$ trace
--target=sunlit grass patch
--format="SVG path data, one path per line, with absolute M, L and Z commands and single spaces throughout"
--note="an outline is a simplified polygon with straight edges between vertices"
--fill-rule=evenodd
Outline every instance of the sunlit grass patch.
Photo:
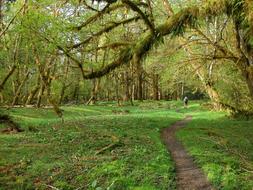
M 219 189 L 240 189 L 251 190 L 253 187 L 253 177 L 252 173 L 253 169 L 253 142 L 252 138 L 253 134 L 253 120 L 246 121 L 242 120 L 230 119 L 225 115 L 228 113 L 221 113 L 206 111 L 202 111 L 197 113 L 191 113 L 194 117 L 192 122 L 188 126 L 177 133 L 178 137 L 183 141 L 183 143 L 188 150 L 194 157 L 196 161 L 203 169 L 214 186 Z
M 156 189 L 166 189 L 170 186 L 175 189 L 175 176 L 173 163 L 168 153 L 160 139 L 160 129 L 168 126 L 177 120 L 182 118 L 184 114 L 176 113 L 172 109 L 165 108 L 143 109 L 136 106 L 119 107 L 115 105 L 108 106 L 103 105 L 99 106 L 77 106 L 61 107 L 64 111 L 64 123 L 49 109 L 35 109 L 29 108 L 25 109 L 21 108 L 16 108 L 8 112 L 16 120 L 20 122 L 21 127 L 26 130 L 22 133 L 11 135 L 2 135 L 0 152 L 1 152 L 0 170 L 4 171 L 0 176 L 0 187 L 22 189 L 36 188 L 45 189 L 50 185 L 62 189 L 75 189 L 79 188 L 88 189 L 135 189 L 133 188 L 145 189 L 146 187 Z M 8 173 L 5 168 L 8 167 Z
M 188 115 L 193 115 L 193 120 L 189 125 L 178 132 L 178 136 L 217 189 L 239 189 L 251 190 L 252 184 L 252 174 L 246 170 L 251 171 L 253 157 L 252 144 L 252 120 L 247 121 L 241 120 L 230 120 L 225 112 L 212 112 L 200 107 L 198 102 L 190 102 L 189 108 L 183 108 L 182 102 L 154 102 L 148 101 L 143 103 L 135 102 L 136 106 L 126 106 L 120 107 L 112 103 L 108 107 L 106 103 L 94 106 L 63 106 L 64 114 L 64 123 L 49 109 L 16 108 L 8 111 L 12 118 L 19 122 L 25 131 L 17 134 L 0 134 L 0 155 L 0 187 L 10 189 L 47 189 L 49 185 L 61 189 L 75 189 L 80 188 L 92 190 L 101 189 L 120 190 L 129 189 L 153 190 L 175 189 L 175 168 L 169 154 L 162 143 L 160 137 L 160 129 L 168 126 Z

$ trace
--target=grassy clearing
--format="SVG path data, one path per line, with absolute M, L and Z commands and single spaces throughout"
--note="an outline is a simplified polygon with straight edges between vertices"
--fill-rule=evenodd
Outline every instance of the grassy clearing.
M 25 132 L 11 135 L 1 134 L 0 142 L 1 146 L 0 151 L 0 187 L 3 189 L 47 189 L 50 185 L 62 189 L 108 189 L 112 190 L 137 189 L 142 190 L 167 189 L 170 185 L 171 189 L 175 189 L 175 176 L 173 164 L 164 146 L 160 140 L 160 129 L 167 126 L 184 116 L 180 113 L 176 113 L 169 109 L 176 105 L 169 104 L 165 102 L 159 103 L 148 102 L 134 107 L 127 106 L 122 108 L 111 105 L 63 107 L 65 115 L 65 122 L 63 125 L 61 122 L 50 109 L 15 108 L 9 111 L 11 116 L 20 123 Z
M 217 189 L 230 190 L 253 190 L 253 124 L 253 120 L 247 120 L 249 121 L 230 119 L 226 116 L 226 113 L 220 113 L 197 109 L 193 106 L 189 111 L 193 117 L 193 121 L 188 126 L 177 133 L 178 136 L 188 150 L 194 157 L 196 161 L 203 169 L 212 183 Z
M 0 134 L 0 189 L 50 189 L 49 185 L 62 189 L 112 190 L 152 190 L 175 189 L 175 170 L 171 159 L 160 139 L 160 129 L 166 127 L 187 115 L 193 115 L 193 121 L 185 128 L 181 130 L 177 134 L 196 161 L 204 170 L 210 180 L 217 189 L 230 190 L 252 190 L 253 186 L 252 166 L 253 152 L 253 120 L 246 121 L 229 119 L 225 113 L 210 112 L 200 107 L 198 103 L 191 103 L 190 107 L 176 112 L 177 108 L 181 106 L 181 102 L 149 102 L 140 103 L 136 102 L 136 106 L 117 107 L 113 104 L 103 103 L 97 106 L 75 106 L 63 107 L 65 116 L 63 125 L 60 119 L 56 117 L 51 109 L 16 108 L 8 112 L 26 131 L 18 134 Z M 0 124 L 0 128 L 6 127 Z

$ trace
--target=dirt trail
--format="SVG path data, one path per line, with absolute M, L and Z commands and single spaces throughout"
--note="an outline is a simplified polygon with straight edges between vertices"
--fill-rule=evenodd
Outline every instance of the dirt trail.
M 162 138 L 171 154 L 176 166 L 176 173 L 177 189 L 180 190 L 214 190 L 204 174 L 197 166 L 194 162 L 192 157 L 187 153 L 183 146 L 176 138 L 175 134 L 177 130 L 184 127 L 187 123 L 191 121 L 192 117 L 188 115 L 185 119 L 177 122 L 173 125 L 171 127 L 167 128 L 162 131 Z

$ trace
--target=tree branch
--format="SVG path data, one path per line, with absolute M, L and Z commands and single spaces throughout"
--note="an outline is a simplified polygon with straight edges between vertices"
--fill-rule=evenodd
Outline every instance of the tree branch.
M 107 4 L 109 5 L 105 7 L 105 8 L 95 14 L 87 19 L 87 20 L 80 25 L 76 27 L 72 28 L 75 29 L 80 30 L 84 27 L 85 27 L 90 24 L 94 22 L 104 15 L 121 8 L 126 6 L 124 5 L 126 4 L 116 4 L 112 6 L 108 6 L 111 5 L 112 4 Z M 136 5 L 144 6 L 148 6 L 144 3 L 141 2 Z
M 84 75 L 84 78 L 89 79 L 98 78 L 103 76 L 107 74 L 113 70 L 125 64 L 128 64 L 132 58 L 134 54 L 142 58 L 149 51 L 159 38 L 163 36 L 170 35 L 168 34 L 174 33 L 175 36 L 181 34 L 178 29 L 181 27 L 191 27 L 195 28 L 196 27 L 193 23 L 195 19 L 205 18 L 207 14 L 210 15 L 210 11 L 212 7 L 208 7 L 204 10 L 196 6 L 192 7 L 188 8 L 182 10 L 176 14 L 175 14 L 169 18 L 162 24 L 156 29 L 158 35 L 154 34 L 150 31 L 145 32 L 140 38 L 140 40 L 135 43 L 135 45 L 127 47 L 124 51 L 123 49 L 117 60 L 113 62 L 101 69 L 92 73 Z M 226 13 L 227 7 L 223 5 L 229 5 L 229 1 L 225 0 L 221 1 L 217 0 L 214 2 L 219 5 L 220 3 L 220 9 L 216 12 L 211 11 L 212 15 Z
M 23 5 L 17 12 L 10 21 L 5 28 L 1 31 L 0 35 L 0 39 L 2 37 L 9 28 L 10 26 L 14 21 L 18 15 L 23 9 L 25 7 L 26 3 L 23 4 Z
M 1 84 L 0 85 L 0 92 L 4 89 L 4 85 L 5 85 L 7 81 L 14 72 L 16 69 L 17 68 L 16 65 L 13 65 L 11 69 L 4 79 L 3 80 Z
M 85 27 L 89 24 L 96 21 L 99 18 L 105 14 L 109 13 L 122 7 L 124 7 L 124 5 L 122 4 L 118 4 L 116 5 L 115 5 L 111 7 L 106 6 L 104 9 L 98 12 L 96 12 L 98 13 L 94 15 L 89 18 L 83 23 L 80 25 L 76 27 L 73 28 L 79 30 L 80 30 L 84 27 Z
M 144 21 L 145 23 L 153 33 L 155 33 L 155 29 L 153 25 L 148 18 L 141 10 L 137 5 L 129 0 L 122 0 L 122 2 L 128 5 L 131 9 L 139 14 Z
M 67 48 L 70 49 L 74 49 L 80 47 L 82 45 L 89 43 L 90 41 L 96 37 L 101 36 L 101 35 L 110 31 L 121 25 L 129 23 L 133 21 L 136 21 L 140 19 L 140 18 L 141 17 L 137 16 L 135 17 L 121 21 L 122 22 L 115 22 L 111 24 L 103 29 L 99 31 L 93 35 L 89 37 L 85 40 L 81 42 L 76 44 L 69 47 Z

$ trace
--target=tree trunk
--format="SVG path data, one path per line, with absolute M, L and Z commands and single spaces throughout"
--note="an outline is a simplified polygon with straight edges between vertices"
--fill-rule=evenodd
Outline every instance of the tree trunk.
M 163 0 L 163 3 L 165 8 L 168 15 L 168 16 L 172 16 L 174 13 L 174 12 L 171 6 L 169 1 L 167 0 Z
M 248 73 L 247 71 L 247 77 L 246 78 L 248 87 L 250 91 L 251 97 L 253 100 L 253 65 L 252 65 L 247 68 Z
M 51 67 L 54 66 L 54 71 L 53 71 L 54 73 L 56 68 L 53 64 L 55 60 L 55 57 L 51 57 L 47 59 L 46 64 L 45 62 L 42 66 L 38 55 L 36 49 L 32 49 L 34 50 L 35 60 L 35 62 L 38 68 L 39 74 L 42 82 L 41 86 L 41 90 L 39 94 L 39 98 L 37 104 L 38 108 L 40 105 L 41 101 L 41 97 L 45 90 L 46 90 L 46 97 L 49 103 L 52 105 L 55 112 L 58 116 L 59 117 L 63 119 L 62 116 L 63 116 L 63 112 L 62 111 L 57 104 L 53 99 L 51 96 L 51 91 L 50 87 L 52 79 L 50 71 L 51 71 Z
M 35 88 L 34 86 L 34 88 L 29 94 L 27 99 L 25 103 L 25 106 L 30 105 L 31 105 L 35 96 L 39 90 L 40 88 L 40 84 L 37 84 Z
M 136 90 L 136 86 L 133 82 L 131 90 L 131 101 L 133 101 L 137 99 Z
M 42 98 L 44 94 L 45 89 L 45 85 L 42 83 L 41 83 L 39 92 L 37 98 L 36 107 L 39 108 L 41 107 Z
M 46 94 L 48 102 L 52 105 L 55 112 L 61 119 L 63 115 L 62 111 L 57 104 L 53 99 L 51 96 L 51 89 L 50 87 L 52 79 L 50 76 L 50 69 L 54 61 L 54 57 L 50 58 L 46 64 L 46 73 L 44 68 L 43 71 L 40 66 L 41 66 L 40 62 L 38 57 L 36 57 L 36 64 L 37 64 L 39 68 L 38 70 L 40 71 L 40 75 L 44 89 L 43 91 L 46 90 Z
M 135 54 L 133 58 L 134 65 L 136 66 L 137 82 L 137 87 L 138 91 L 137 94 L 138 100 L 142 101 L 143 99 L 143 69 L 141 64 L 141 60 L 140 57 L 139 57 Z
M 181 85 L 181 99 L 183 99 L 185 94 L 185 89 L 184 82 L 182 82 Z
M 3 90 L 5 85 L 8 80 L 12 75 L 15 71 L 17 67 L 15 66 L 17 65 L 13 65 L 11 69 L 8 74 L 7 74 L 3 80 L 0 85 L 0 92 Z
M 204 84 L 205 86 L 206 91 L 212 102 L 214 106 L 215 110 L 220 110 L 222 107 L 220 100 L 220 98 L 218 92 L 215 90 L 214 89 L 212 86 L 213 85 L 208 84 Z
M 124 97 L 124 101 L 129 101 L 131 99 L 130 96 L 130 80 L 128 71 L 127 70 L 125 71 L 123 77 L 124 75 L 124 89 L 125 93 Z
M 59 101 L 59 103 L 57 104 L 61 105 L 63 101 L 65 93 L 65 91 L 67 88 L 66 84 L 64 83 L 61 89 Z
M 142 101 L 143 99 L 143 84 L 142 73 L 138 73 L 138 100 Z
M 242 73 L 242 74 L 246 81 L 247 85 L 250 95 L 250 96 L 253 101 L 253 65 L 243 62 L 244 63 L 241 63 L 239 67 Z
M 91 96 L 87 103 L 85 104 L 88 105 L 92 105 L 96 104 L 97 99 L 97 95 L 100 87 L 100 79 L 93 79 L 92 81 L 93 87 L 91 92 Z
M 116 79 L 116 89 L 115 87 L 116 93 L 116 97 L 118 106 L 121 106 L 120 102 L 119 93 L 119 82 L 117 78 Z
M 220 110 L 222 106 L 221 104 L 219 95 L 217 91 L 216 91 L 211 83 L 206 81 L 204 77 L 204 71 L 202 71 L 202 68 L 193 63 L 192 65 L 191 63 L 192 67 L 194 65 L 197 67 L 198 67 L 197 74 L 199 78 L 202 83 L 205 90 L 213 104 L 215 109 L 218 110 Z
M 35 96 L 39 90 L 40 89 L 40 85 L 41 79 L 40 81 L 40 77 L 38 74 L 37 82 L 36 86 L 33 88 L 27 97 L 26 102 L 25 100 L 24 106 L 26 106 L 32 104 L 32 102 Z
M 157 74 L 153 74 L 152 81 L 153 81 L 152 85 L 153 83 L 152 88 L 153 86 L 153 99 L 155 100 L 159 100 L 159 75 Z
M 241 71 L 243 76 L 246 81 L 250 95 L 250 96 L 253 101 L 253 49 L 246 46 L 248 46 L 248 45 L 241 34 L 239 27 L 239 23 L 235 21 L 234 22 L 236 38 L 236 45 L 237 49 L 241 56 L 241 57 L 240 61 L 236 60 L 234 61 L 238 66 Z
M 19 86 L 16 91 L 16 93 L 14 97 L 12 102 L 12 106 L 13 106 L 17 104 L 18 104 L 18 100 L 20 96 L 22 88 L 27 80 L 30 74 L 30 72 L 28 71 L 25 76 L 23 80 Z

